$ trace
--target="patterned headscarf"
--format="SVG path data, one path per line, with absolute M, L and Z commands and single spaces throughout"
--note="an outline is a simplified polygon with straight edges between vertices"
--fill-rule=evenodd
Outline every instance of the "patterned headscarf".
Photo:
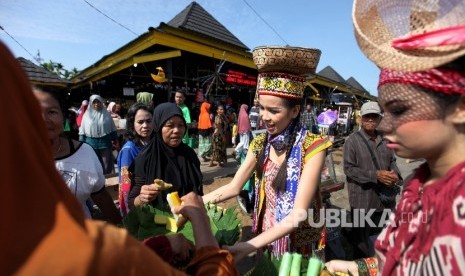
M 465 94 L 465 70 L 461 71 L 440 67 L 442 68 L 436 68 L 423 71 L 413 72 L 405 72 L 388 69 L 381 70 L 378 88 L 387 83 L 395 83 L 415 85 L 446 94 Z

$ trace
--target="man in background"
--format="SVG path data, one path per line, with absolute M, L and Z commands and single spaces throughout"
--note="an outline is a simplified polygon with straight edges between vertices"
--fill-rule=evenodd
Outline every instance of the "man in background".
M 309 104 L 307 104 L 305 110 L 302 112 L 301 117 L 302 126 L 311 132 L 313 132 L 313 128 L 316 123 L 316 119 L 315 114 L 312 109 L 312 106 Z
M 189 108 L 184 104 L 186 98 L 185 95 L 186 94 L 182 91 L 180 90 L 175 92 L 175 102 L 178 107 L 180 107 L 187 125 L 187 127 L 185 135 L 183 138 L 183 142 L 188 145 L 189 137 L 188 133 L 189 125 L 191 124 L 191 120 Z
M 251 108 L 249 112 L 249 118 L 252 131 L 256 130 L 260 128 L 259 106 L 259 104 L 258 99 L 256 99 L 254 100 L 254 104 Z
M 396 164 L 396 159 L 393 151 L 386 147 L 387 142 L 383 140 L 383 135 L 376 130 L 382 118 L 381 110 L 377 102 L 366 102 L 361 108 L 360 114 L 361 126 L 360 131 L 355 132 L 350 135 L 345 142 L 343 151 L 344 161 L 344 171 L 349 193 L 349 201 L 354 225 L 351 230 L 350 239 L 354 247 L 354 259 L 374 256 L 374 241 L 383 227 L 378 223 L 383 219 L 389 219 L 382 213 L 386 210 L 392 210 L 395 206 L 395 200 L 396 192 L 391 193 L 392 196 L 386 197 L 385 189 L 391 189 L 395 191 L 395 186 L 400 184 L 400 172 Z M 375 227 L 369 226 L 367 221 L 361 222 L 360 218 L 369 218 L 376 225 Z

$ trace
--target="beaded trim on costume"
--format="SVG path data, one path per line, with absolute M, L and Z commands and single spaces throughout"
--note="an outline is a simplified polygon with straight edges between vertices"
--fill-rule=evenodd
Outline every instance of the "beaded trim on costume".
M 303 97 L 305 77 L 295 75 L 280 73 L 259 73 L 258 78 L 257 91 L 259 95 L 272 95 L 280 97 L 295 98 L 301 98 Z
M 378 274 L 378 270 L 376 258 L 366 258 L 362 259 L 359 259 L 355 260 L 356 265 L 357 263 L 358 271 L 359 275 L 364 276 L 374 276 Z

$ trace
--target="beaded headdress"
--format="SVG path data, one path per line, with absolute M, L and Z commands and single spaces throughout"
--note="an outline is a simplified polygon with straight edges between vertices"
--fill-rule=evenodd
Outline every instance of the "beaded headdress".
M 259 72 L 257 84 L 257 95 L 270 95 L 293 99 L 299 99 L 303 98 L 304 84 L 307 75 L 315 72 L 321 53 L 319 49 L 306 48 L 282 46 L 264 46 L 253 49 L 253 59 Z

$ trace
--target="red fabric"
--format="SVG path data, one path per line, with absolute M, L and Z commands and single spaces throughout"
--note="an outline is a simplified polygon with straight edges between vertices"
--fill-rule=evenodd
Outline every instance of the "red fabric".
M 430 171 L 426 164 L 419 168 L 411 181 L 407 184 L 402 193 L 402 197 L 396 209 L 394 219 L 379 236 L 375 246 L 378 254 L 379 268 L 383 275 L 389 275 L 424 274 L 428 271 L 432 275 L 465 275 L 465 269 L 465 191 L 465 161 L 450 170 L 445 177 L 425 187 L 424 184 L 429 177 Z
M 392 42 L 392 46 L 397 49 L 403 50 L 418 49 L 437 46 L 458 45 L 465 45 L 465 24 L 460 26 L 455 26 L 451 27 L 424 33 L 409 36 L 395 39 Z
M 248 106 L 246 104 L 242 104 L 240 108 L 239 114 L 238 117 L 238 132 L 239 134 L 243 134 L 251 131 L 251 127 L 250 122 L 247 111 Z
M 415 85 L 446 94 L 465 94 L 465 71 L 461 71 L 444 68 L 437 68 L 424 71 L 414 72 L 405 72 L 388 69 L 381 69 L 380 78 L 378 88 L 387 83 L 395 83 Z
M 76 119 L 76 123 L 79 128 L 81 125 L 81 124 L 84 114 L 86 111 L 88 107 L 88 105 L 82 105 L 80 112 Z
M 142 243 L 144 244 L 151 249 L 156 253 L 165 261 L 168 263 L 171 263 L 173 259 L 174 255 L 172 250 L 171 245 L 168 239 L 165 235 L 159 235 L 159 236 L 147 238 Z

